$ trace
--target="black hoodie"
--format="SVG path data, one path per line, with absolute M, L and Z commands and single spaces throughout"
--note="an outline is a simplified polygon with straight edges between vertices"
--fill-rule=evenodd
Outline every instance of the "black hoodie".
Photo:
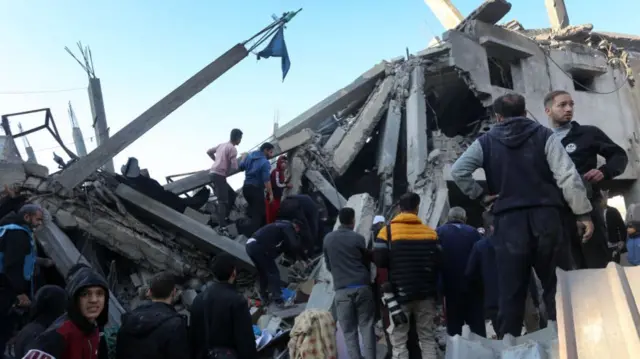
M 142 305 L 129 313 L 123 315 L 121 328 L 118 333 L 116 348 L 116 359 L 183 359 L 190 358 L 190 350 L 187 335 L 187 327 L 185 318 L 181 315 L 170 305 L 160 302 L 153 302 Z
M 14 340 L 14 350 L 16 358 L 22 358 L 26 352 L 26 348 L 59 317 L 64 313 L 68 302 L 68 296 L 65 290 L 59 286 L 51 285 L 46 285 L 39 289 L 32 304 L 30 314 L 31 320 L 16 336 Z
M 31 297 L 32 284 L 30 280 L 25 279 L 25 262 L 27 257 L 32 256 L 35 261 L 35 255 L 32 251 L 31 235 L 26 230 L 16 229 L 7 229 L 0 238 L 0 252 L 4 254 L 1 262 L 2 268 L 0 275 L 0 311 L 5 312 L 16 302 L 16 296 L 22 294 L 26 294 Z M 25 228 L 29 230 L 29 224 L 22 218 L 15 213 L 11 213 L 0 220 L 0 226 L 9 225 L 17 225 Z
M 489 132 L 482 136 L 478 140 L 482 148 L 484 169 L 490 194 L 500 194 L 493 207 L 493 212 L 497 214 L 504 211 L 513 209 L 545 206 L 562 207 L 566 206 L 562 193 L 555 180 L 547 159 L 547 142 L 553 134 L 551 130 L 525 117 L 514 117 L 494 126 Z
M 69 279 L 66 289 L 69 299 L 66 313 L 55 321 L 48 329 L 37 338 L 29 348 L 43 352 L 57 359 L 98 359 L 98 351 L 100 340 L 99 327 L 104 327 L 108 320 L 108 313 L 109 293 L 106 281 L 92 269 L 87 267 L 80 267 Z M 102 287 L 105 291 L 105 300 L 103 309 L 94 323 L 86 319 L 81 313 L 78 303 L 82 291 L 87 287 Z M 33 352 L 28 352 L 25 358 L 47 358 L 41 354 Z

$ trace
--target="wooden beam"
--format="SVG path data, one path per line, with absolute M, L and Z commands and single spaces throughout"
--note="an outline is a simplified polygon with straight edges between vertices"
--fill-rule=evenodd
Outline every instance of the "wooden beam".
M 214 254 L 220 252 L 225 252 L 238 259 L 239 264 L 245 268 L 250 270 L 254 270 L 254 264 L 248 256 L 243 245 L 229 238 L 221 236 L 210 227 L 174 210 L 155 200 L 144 195 L 130 187 L 120 183 L 116 190 L 115 194 L 126 201 L 157 218 L 166 224 L 171 226 L 182 233 L 198 248 L 203 251 Z
M 119 131 L 90 153 L 64 170 L 56 180 L 64 189 L 71 189 L 82 183 L 85 179 L 173 112 L 246 57 L 248 53 L 244 45 L 238 44 L 201 70 Z

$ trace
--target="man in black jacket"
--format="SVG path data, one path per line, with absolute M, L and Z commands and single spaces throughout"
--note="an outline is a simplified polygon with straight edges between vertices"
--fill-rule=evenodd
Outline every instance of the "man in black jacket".
M 545 303 L 551 320 L 555 320 L 555 309 L 556 267 L 570 258 L 568 241 L 565 236 L 565 224 L 562 217 L 568 205 L 586 229 L 583 240 L 587 240 L 592 236 L 593 225 L 588 214 L 592 211 L 584 185 L 572 161 L 552 131 L 526 117 L 525 98 L 517 94 L 507 94 L 496 99 L 493 106 L 497 122 L 491 130 L 474 141 L 452 166 L 451 174 L 457 186 L 470 198 L 479 200 L 486 205 L 489 201 L 494 200 L 492 212 L 495 216 L 495 233 L 493 241 L 499 273 L 499 335 L 510 334 L 517 337 L 521 334 L 525 304 L 532 266 L 543 284 Z M 488 193 L 473 179 L 472 174 L 477 168 L 483 168 L 487 181 Z
M 281 220 L 275 222 L 267 225 L 256 231 L 246 244 L 246 252 L 254 263 L 259 275 L 259 288 L 261 299 L 266 303 L 273 302 L 279 305 L 283 304 L 280 275 L 275 259 L 283 253 L 290 258 L 306 260 L 307 256 L 304 247 L 298 238 L 298 233 L 301 227 L 297 221 L 292 222 Z
M 287 196 L 282 202 L 278 214 L 278 219 L 287 220 L 291 221 L 296 220 L 300 222 L 300 236 L 306 248 L 310 250 L 317 245 L 322 248 L 321 244 L 316 242 L 319 232 L 320 216 L 320 209 L 318 205 L 309 195 L 303 194 Z
M 584 180 L 593 209 L 591 216 L 594 226 L 594 234 L 590 240 L 582 244 L 574 234 L 572 244 L 572 248 L 575 264 L 578 268 L 604 268 L 611 259 L 610 251 L 607 245 L 607 235 L 602 211 L 598 209 L 601 198 L 600 187 L 601 181 L 613 179 L 623 173 L 628 163 L 628 158 L 625 150 L 612 141 L 602 130 L 597 127 L 588 125 L 581 125 L 573 120 L 574 102 L 570 94 L 565 91 L 553 91 L 545 96 L 544 101 L 545 111 L 549 118 L 552 128 L 573 161 L 578 172 Z M 606 162 L 603 166 L 597 167 L 597 155 L 603 156 Z M 571 230 L 573 234 L 578 230 Z
M 604 222 L 606 229 L 609 249 L 610 249 L 613 261 L 619 264 L 620 262 L 620 255 L 626 251 L 627 228 L 625 222 L 620 213 L 616 208 L 607 205 L 608 197 L 608 191 L 602 191 L 600 205 L 600 209 L 603 213 Z
M 214 276 L 214 283 L 196 297 L 191 308 L 190 339 L 193 359 L 204 359 L 222 357 L 221 353 L 229 353 L 239 359 L 257 359 L 257 352 L 250 314 L 247 300 L 235 288 L 236 271 L 234 258 L 227 254 L 219 254 L 214 259 L 212 271 Z
M 36 247 L 33 235 L 33 230 L 41 225 L 43 220 L 43 212 L 40 206 L 32 204 L 23 205 L 16 214 L 9 214 L 0 221 L 0 353 L 4 353 L 6 345 L 12 334 L 15 319 L 10 314 L 11 309 L 14 305 L 25 308 L 31 306 L 30 298 L 33 298 L 33 278 L 36 260 Z
M 116 353 L 116 359 L 123 359 L 136 358 L 141 359 L 147 358 L 186 359 L 190 358 L 190 351 L 187 330 L 186 319 L 175 310 L 173 305 L 177 290 L 175 279 L 170 273 L 162 272 L 155 275 L 150 282 L 148 294 L 152 302 L 142 305 L 131 312 L 123 315 L 122 324 L 117 336 Z

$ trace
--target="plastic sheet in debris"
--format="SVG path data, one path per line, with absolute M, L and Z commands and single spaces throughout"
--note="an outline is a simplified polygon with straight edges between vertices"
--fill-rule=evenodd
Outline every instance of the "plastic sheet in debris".
M 472 333 L 467 325 L 464 326 L 462 336 L 449 337 L 447 340 L 445 359 L 555 359 L 559 358 L 558 351 L 558 341 L 557 328 L 555 323 L 550 322 L 548 327 L 542 330 L 516 338 L 508 335 L 502 340 L 494 340 L 485 338 Z

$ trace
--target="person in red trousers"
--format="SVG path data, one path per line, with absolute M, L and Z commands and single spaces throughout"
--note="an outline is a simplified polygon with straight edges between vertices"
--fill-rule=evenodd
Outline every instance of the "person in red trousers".
M 278 158 L 276 168 L 271 173 L 271 184 L 273 191 L 273 201 L 270 202 L 266 199 L 266 223 L 269 224 L 275 221 L 279 210 L 282 197 L 285 188 L 291 188 L 291 184 L 288 183 L 285 173 L 287 166 L 287 157 L 283 155 Z

